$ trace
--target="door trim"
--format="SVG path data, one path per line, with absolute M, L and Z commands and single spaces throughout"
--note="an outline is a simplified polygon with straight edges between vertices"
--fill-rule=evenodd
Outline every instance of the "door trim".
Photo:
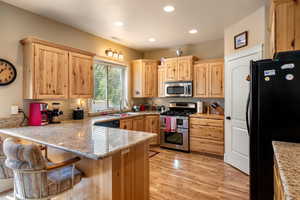
M 257 54 L 262 59 L 263 59 L 264 47 L 263 43 L 253 47 L 245 50 L 243 50 L 237 53 L 226 56 L 225 57 L 225 68 L 224 66 L 225 74 L 225 78 L 224 82 L 225 90 L 225 113 L 224 111 L 225 116 L 231 116 L 231 112 L 230 107 L 231 102 L 227 101 L 226 100 L 230 94 L 230 86 L 227 81 L 230 76 L 229 62 L 230 62 Z M 230 133 L 231 129 L 231 125 L 226 119 L 225 122 L 225 137 L 224 146 L 225 144 L 224 162 L 225 162 L 231 165 L 248 174 L 249 174 L 249 164 L 248 167 L 242 164 L 243 161 L 238 158 L 233 154 L 231 152 L 231 137 Z M 239 163 L 237 167 L 234 163 Z

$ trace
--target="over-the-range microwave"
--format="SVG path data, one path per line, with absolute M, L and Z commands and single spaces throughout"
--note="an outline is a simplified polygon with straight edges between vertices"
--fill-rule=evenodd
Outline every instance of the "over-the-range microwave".
M 165 85 L 165 97 L 192 97 L 193 94 L 192 81 L 187 81 L 185 82 L 166 82 Z

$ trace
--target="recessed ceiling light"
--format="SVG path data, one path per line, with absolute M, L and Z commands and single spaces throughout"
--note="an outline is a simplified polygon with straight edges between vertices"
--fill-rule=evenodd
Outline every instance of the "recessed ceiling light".
M 175 10 L 174 6 L 168 5 L 163 8 L 165 12 L 168 12 L 169 13 L 174 11 Z
M 199 31 L 196 29 L 192 29 L 188 31 L 190 32 L 188 33 L 193 34 L 195 34 Z
M 120 27 L 124 25 L 124 23 L 120 21 L 116 21 L 115 23 L 114 21 L 114 25 Z
M 155 42 L 157 40 L 154 38 L 149 38 L 148 41 L 151 42 Z

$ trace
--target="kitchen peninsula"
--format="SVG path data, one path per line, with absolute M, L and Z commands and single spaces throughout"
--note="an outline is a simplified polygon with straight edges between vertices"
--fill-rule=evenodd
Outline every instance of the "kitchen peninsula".
M 149 161 L 148 157 L 149 141 L 156 136 L 155 134 L 97 126 L 94 125 L 95 122 L 111 120 L 113 117 L 95 117 L 80 121 L 67 121 L 60 124 L 36 127 L 26 127 L 6 129 L 0 129 L 0 134 L 2 134 L 42 144 L 68 153 L 74 156 L 81 156 L 81 161 L 75 166 L 85 173 L 85 178 L 70 191 L 60 195 L 58 199 L 95 199 L 110 200 L 133 199 L 139 200 L 144 199 L 149 199 Z

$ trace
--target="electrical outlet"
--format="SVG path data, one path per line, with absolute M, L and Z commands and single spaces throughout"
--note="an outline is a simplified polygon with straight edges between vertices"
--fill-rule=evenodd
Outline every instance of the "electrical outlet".
M 19 113 L 19 107 L 16 105 L 12 105 L 11 108 L 11 114 L 14 115 Z

